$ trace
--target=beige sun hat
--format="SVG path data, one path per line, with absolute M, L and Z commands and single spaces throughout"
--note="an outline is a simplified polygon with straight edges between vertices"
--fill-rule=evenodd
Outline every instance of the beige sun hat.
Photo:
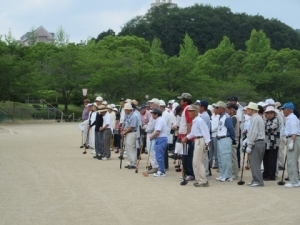
M 127 99 L 126 98 L 125 103 L 131 103 L 132 100 L 131 99 Z
M 107 110 L 105 105 L 100 105 L 98 108 L 98 112 L 101 113 L 102 112 L 106 112 Z
M 138 101 L 134 99 L 130 102 L 132 103 L 136 106 L 138 106 Z
M 107 105 L 106 108 L 109 109 L 113 110 L 113 106 L 111 105 Z
M 226 108 L 227 106 L 227 104 L 226 103 L 222 101 L 218 101 L 215 105 L 214 103 L 214 107 L 219 107 Z
M 194 104 L 190 105 L 189 104 L 188 111 L 198 111 L 198 107 Z
M 159 99 L 155 98 L 153 98 L 153 99 L 149 101 L 149 103 L 153 103 L 157 105 L 161 104 L 160 103 Z
M 133 110 L 131 103 L 126 103 L 124 106 L 124 110 Z
M 247 109 L 252 109 L 256 111 L 260 110 L 258 108 L 258 104 L 257 104 L 253 102 L 249 102 L 248 107 L 247 105 Z
M 268 112 L 272 111 L 277 113 L 277 111 L 274 106 L 267 106 L 266 111 L 265 109 L 265 113 Z
M 165 101 L 161 100 L 159 100 L 159 105 L 162 106 L 166 106 L 166 105 Z

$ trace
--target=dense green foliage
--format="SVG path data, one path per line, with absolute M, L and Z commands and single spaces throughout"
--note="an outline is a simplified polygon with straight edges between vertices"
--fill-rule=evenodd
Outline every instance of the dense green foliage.
M 212 102 L 219 100 L 226 100 L 230 96 L 236 95 L 244 102 L 261 100 L 272 97 L 278 101 L 291 101 L 300 105 L 300 100 L 297 96 L 300 89 L 300 50 L 299 34 L 277 20 L 266 20 L 259 16 L 251 17 L 244 14 L 232 14 L 228 8 L 221 7 L 213 8 L 209 6 L 196 5 L 185 9 L 168 9 L 164 7 L 157 7 L 152 9 L 143 17 L 138 17 L 132 20 L 123 28 L 122 35 L 116 36 L 112 29 L 102 33 L 95 39 L 76 45 L 65 41 L 63 34 L 60 42 L 51 44 L 37 43 L 30 46 L 22 46 L 13 39 L 11 34 L 5 35 L 4 41 L 0 39 L 0 101 L 6 100 L 23 102 L 29 99 L 43 99 L 49 102 L 59 101 L 68 112 L 68 105 L 72 103 L 78 105 L 83 99 L 81 88 L 88 88 L 88 97 L 93 100 L 97 93 L 110 102 L 116 102 L 120 97 L 129 98 L 134 98 L 142 102 L 146 100 L 145 96 L 156 97 L 167 100 L 175 98 L 183 92 L 189 92 L 193 95 L 193 99 L 206 99 Z M 123 36 L 127 32 L 139 35 Z M 260 30 L 251 29 L 254 27 L 264 28 Z
M 149 10 L 148 13 L 142 16 L 137 16 L 124 25 L 119 35 L 133 35 L 144 38 L 150 42 L 155 38 L 159 38 L 162 42 L 165 53 L 171 56 L 178 54 L 180 45 L 185 34 L 188 33 L 193 40 L 199 51 L 203 53 L 212 48 L 216 48 L 225 34 L 229 38 L 238 50 L 245 50 L 245 43 L 253 29 L 264 31 L 271 41 L 271 47 L 277 51 L 283 48 L 300 49 L 300 35 L 290 27 L 275 19 L 266 19 L 262 16 L 258 15 L 254 16 L 250 16 L 244 13 L 232 13 L 230 9 L 226 7 L 214 7 L 207 5 L 203 5 L 195 4 L 194 6 L 185 8 L 168 8 L 167 5 L 159 7 L 154 7 Z

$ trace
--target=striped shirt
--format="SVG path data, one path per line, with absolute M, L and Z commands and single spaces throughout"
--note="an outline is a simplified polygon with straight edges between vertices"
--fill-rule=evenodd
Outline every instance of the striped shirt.
M 250 126 L 249 130 L 247 134 L 247 146 L 251 148 L 255 143 L 255 141 L 260 140 L 265 140 L 265 125 L 264 121 L 261 116 L 258 115 L 258 113 L 255 113 L 251 118 L 250 122 Z

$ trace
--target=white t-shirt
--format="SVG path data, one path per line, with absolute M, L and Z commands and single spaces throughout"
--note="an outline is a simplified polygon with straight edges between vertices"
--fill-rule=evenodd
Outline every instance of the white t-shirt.
M 163 137 L 168 137 L 168 129 L 167 125 L 165 121 L 162 117 L 158 117 L 156 120 L 155 127 L 155 131 L 158 131 L 156 130 L 160 131 L 159 135 L 157 136 L 158 138 Z
M 111 117 L 109 112 L 105 112 L 107 113 L 103 116 L 103 126 L 110 125 L 106 128 L 108 128 L 112 129 L 111 122 Z

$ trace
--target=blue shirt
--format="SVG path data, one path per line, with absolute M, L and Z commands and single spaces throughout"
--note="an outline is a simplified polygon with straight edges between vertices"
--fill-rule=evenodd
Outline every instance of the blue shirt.
M 222 113 L 224 114 L 220 115 L 220 119 L 221 118 L 224 116 L 226 116 L 225 123 L 224 125 L 227 129 L 227 136 L 231 138 L 231 139 L 235 139 L 235 134 L 233 125 L 232 121 L 230 117 L 227 113 Z

